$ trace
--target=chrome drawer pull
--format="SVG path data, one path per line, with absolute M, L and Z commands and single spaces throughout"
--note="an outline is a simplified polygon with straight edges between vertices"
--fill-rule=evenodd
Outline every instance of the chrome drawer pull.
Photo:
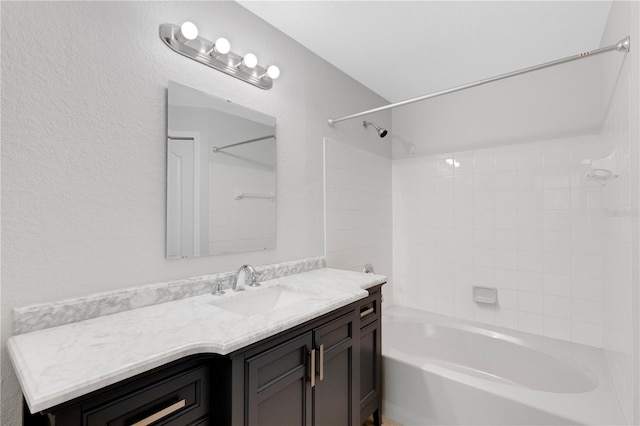
M 360 312 L 360 318 L 363 318 L 370 314 L 374 312 L 374 308 L 372 307 L 369 308 L 365 310 Z
M 183 399 L 139 421 L 130 426 L 146 426 L 151 424 L 173 413 L 186 406 L 186 401 L 187 400 Z

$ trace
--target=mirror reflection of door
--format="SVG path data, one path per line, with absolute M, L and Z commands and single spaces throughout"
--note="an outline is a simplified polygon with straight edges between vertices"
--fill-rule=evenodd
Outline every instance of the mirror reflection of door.
M 167 202 L 167 258 L 176 259 L 199 256 L 199 200 L 200 196 L 199 189 L 199 161 L 198 138 L 197 134 L 188 135 L 184 133 L 180 134 L 174 133 L 167 140 L 168 151 L 167 172 L 168 197 Z

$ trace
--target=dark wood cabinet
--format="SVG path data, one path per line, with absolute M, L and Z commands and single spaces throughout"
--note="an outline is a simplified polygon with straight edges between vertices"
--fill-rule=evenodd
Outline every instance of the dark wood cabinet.
M 207 365 L 171 377 L 127 395 L 83 412 L 83 424 L 90 426 L 99 426 L 107 424 L 113 426 L 145 425 L 157 422 L 167 426 L 172 425 L 178 426 L 198 422 L 209 414 L 209 381 L 210 369 Z
M 79 426 L 140 426 L 150 424 L 168 426 L 206 425 L 210 417 L 212 380 L 214 363 L 206 362 L 199 358 L 191 358 L 143 374 L 136 377 L 53 408 L 46 413 L 25 416 L 24 425 Z
M 357 426 L 359 419 L 359 394 L 357 389 L 360 373 L 356 357 L 358 353 L 358 322 L 357 313 L 355 310 L 319 328 L 314 331 L 314 344 L 317 357 L 315 365 L 317 377 L 315 382 L 314 393 L 314 426 L 332 426 L 336 425 Z
M 381 366 L 382 362 L 381 349 L 381 325 L 380 316 L 381 296 L 380 287 L 370 290 L 370 296 L 363 300 L 360 305 L 360 334 L 359 357 L 360 379 L 359 401 L 360 405 L 360 423 L 364 423 L 369 416 L 373 415 L 374 425 L 381 426 L 381 412 L 380 414 L 382 396 L 381 389 Z
M 251 426 L 312 426 L 355 426 L 359 419 L 359 399 L 354 387 L 359 375 L 359 369 L 356 374 L 354 353 L 357 348 L 357 313 L 352 307 L 349 312 L 288 341 L 279 344 L 247 359 L 245 368 L 247 389 L 246 425 Z
M 357 426 L 373 413 L 379 425 L 381 399 L 380 307 L 380 285 L 371 290 L 369 297 L 263 340 L 226 356 L 200 355 L 177 361 L 52 408 L 44 413 L 32 415 L 25 410 L 25 426 L 130 426 L 147 424 L 155 426 L 228 426 Z

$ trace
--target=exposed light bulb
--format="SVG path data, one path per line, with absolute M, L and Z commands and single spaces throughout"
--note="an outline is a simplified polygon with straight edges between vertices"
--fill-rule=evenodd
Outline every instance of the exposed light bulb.
M 215 52 L 220 55 L 229 53 L 230 51 L 230 42 L 225 38 L 220 37 L 216 40 L 214 45 L 214 49 L 211 53 Z
M 257 65 L 258 61 L 256 56 L 251 53 L 247 53 L 244 57 L 241 63 L 246 67 L 249 68 L 253 68 Z
M 270 65 L 267 69 L 266 73 L 268 77 L 269 77 L 273 80 L 277 79 L 280 75 L 280 71 L 278 67 L 274 65 Z
M 188 40 L 193 40 L 197 38 L 198 36 L 198 30 L 195 24 L 191 23 L 193 22 L 186 21 L 181 25 L 180 30 L 180 31 L 184 37 Z

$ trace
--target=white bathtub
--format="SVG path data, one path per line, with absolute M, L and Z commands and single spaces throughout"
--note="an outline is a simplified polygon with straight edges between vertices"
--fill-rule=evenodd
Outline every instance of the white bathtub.
M 383 414 L 407 426 L 444 424 L 539 425 L 581 424 L 611 425 L 624 423 L 606 368 L 602 351 L 595 348 L 518 332 L 475 324 L 398 306 L 383 309 Z

